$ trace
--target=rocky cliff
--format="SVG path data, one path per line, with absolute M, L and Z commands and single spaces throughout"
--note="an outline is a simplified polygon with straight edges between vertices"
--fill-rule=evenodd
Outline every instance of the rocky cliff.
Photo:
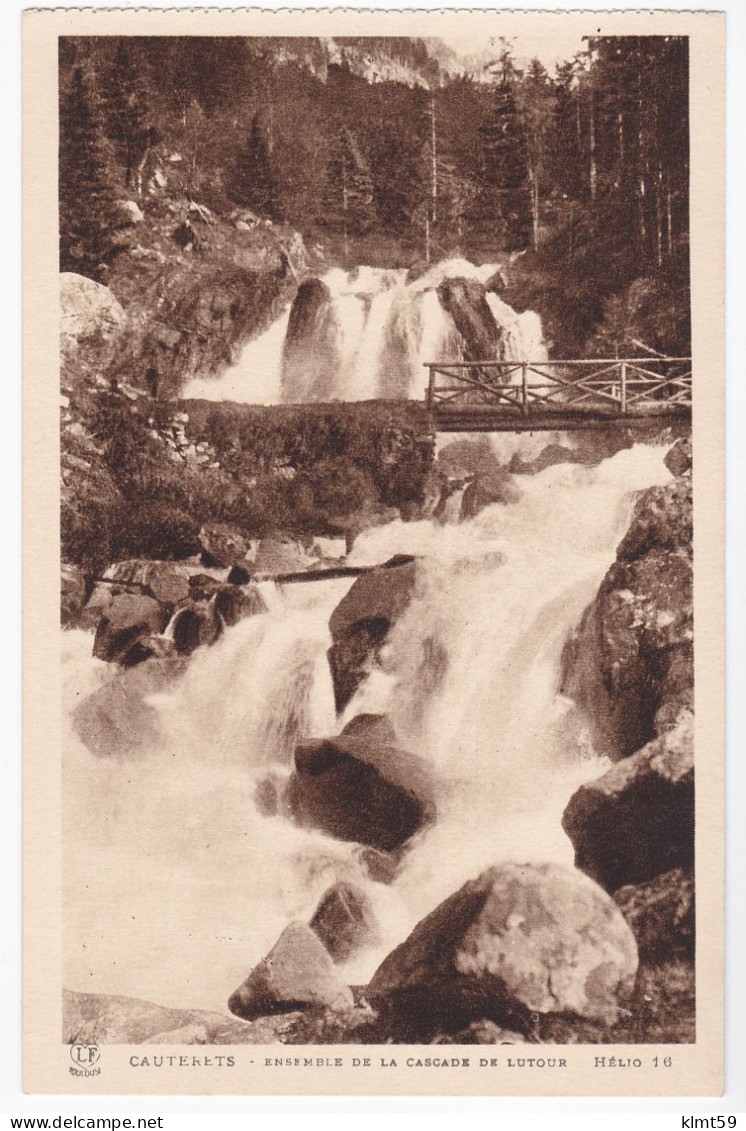
M 562 824 L 575 849 L 575 864 L 611 893 L 631 928 L 649 975 L 649 989 L 655 1001 L 662 994 L 679 1003 L 678 1026 L 693 1035 L 695 920 L 694 879 L 695 831 L 695 778 L 692 559 L 692 448 L 686 437 L 671 447 L 665 462 L 675 478 L 670 484 L 644 491 L 637 500 L 629 529 L 617 549 L 617 556 L 564 655 L 564 690 L 582 707 L 596 748 L 618 762 L 607 773 L 581 787 L 569 801 Z
M 292 297 L 306 269 L 306 251 L 301 236 L 287 225 L 271 223 L 239 209 L 221 216 L 190 199 L 176 199 L 164 192 L 119 202 L 123 213 L 122 246 L 102 285 L 80 275 L 64 274 L 61 282 L 62 384 L 73 384 L 81 376 L 102 375 L 165 396 L 175 396 L 193 376 L 209 377 L 234 362 L 243 344 L 264 330 Z
M 563 690 L 583 708 L 591 726 L 594 748 L 614 759 L 627 756 L 676 724 L 681 713 L 693 708 L 692 474 L 690 440 L 679 440 L 668 456 L 669 464 L 679 473 L 671 484 L 644 491 L 637 500 L 629 529 L 618 548 L 616 560 L 609 570 L 595 598 L 565 650 Z

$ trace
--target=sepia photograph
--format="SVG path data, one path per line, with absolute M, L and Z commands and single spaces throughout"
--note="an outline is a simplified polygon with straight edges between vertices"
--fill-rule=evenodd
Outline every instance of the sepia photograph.
M 151 1090 L 177 1047 L 227 1065 L 245 1047 L 268 1076 L 310 1046 L 363 1058 L 369 1045 L 436 1071 L 430 1087 L 451 1092 L 449 1072 L 487 1047 L 477 1091 L 526 1087 L 504 1077 L 526 1068 L 556 1078 L 582 1045 L 598 1070 L 608 1048 L 649 1070 L 699 1041 L 702 826 L 695 814 L 695 760 L 720 770 L 717 726 L 695 742 L 695 670 L 693 509 L 703 451 L 691 433 L 705 365 L 693 362 L 690 35 L 606 33 L 595 17 L 552 31 L 488 21 L 485 14 L 403 35 L 215 34 L 131 24 L 130 31 L 55 35 L 59 388 L 46 387 L 59 407 L 60 626 L 45 642 L 60 671 L 60 995 L 55 1007 L 72 1087 L 102 1089 L 109 1046 L 126 1046 L 132 1090 Z M 706 827 L 718 890 L 719 814 Z

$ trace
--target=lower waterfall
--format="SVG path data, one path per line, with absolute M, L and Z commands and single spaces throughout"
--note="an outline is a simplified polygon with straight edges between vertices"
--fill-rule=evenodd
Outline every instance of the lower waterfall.
M 66 923 L 64 984 L 71 989 L 146 998 L 164 1005 L 224 1010 L 228 997 L 292 918 L 309 919 L 323 891 L 338 878 L 365 886 L 384 929 L 381 944 L 356 958 L 344 972 L 351 983 L 365 983 L 382 957 L 438 902 L 486 865 L 509 859 L 572 862 L 572 849 L 559 824 L 563 807 L 577 784 L 601 770 L 580 716 L 557 692 L 561 650 L 611 562 L 630 515 L 634 491 L 670 480 L 661 448 L 639 444 L 591 467 L 563 463 L 518 479 L 523 495 L 509 506 L 492 506 L 460 525 L 397 521 L 359 536 L 349 561 L 369 565 L 403 552 L 421 556 L 421 583 L 411 604 L 390 635 L 378 669 L 368 677 L 341 719 L 337 718 L 327 659 L 329 616 L 351 583 L 345 579 L 266 589 L 268 612 L 240 622 L 211 647 L 197 650 L 179 681 L 149 699 L 157 715 L 158 739 L 129 760 L 92 756 L 67 725 L 63 765 Z M 391 886 L 369 879 L 358 848 L 259 811 L 254 790 L 268 775 L 287 776 L 297 740 L 336 733 L 347 719 L 363 711 L 386 711 L 404 745 L 429 762 L 436 785 L 437 821 L 413 841 Z M 66 717 L 83 696 L 114 676 L 113 666 L 91 659 L 91 635 L 77 629 L 63 634 Z

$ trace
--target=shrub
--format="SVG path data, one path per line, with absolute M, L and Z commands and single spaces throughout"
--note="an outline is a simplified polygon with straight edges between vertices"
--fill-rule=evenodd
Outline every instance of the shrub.
M 135 557 L 170 560 L 186 558 L 200 552 L 199 536 L 200 523 L 190 514 L 161 501 L 147 498 L 130 502 L 116 517 L 116 528 L 112 532 L 111 548 L 114 560 Z

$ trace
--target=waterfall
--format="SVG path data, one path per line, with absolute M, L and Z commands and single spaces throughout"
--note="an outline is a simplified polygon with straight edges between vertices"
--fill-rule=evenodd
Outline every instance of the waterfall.
M 398 551 L 421 554 L 423 584 L 386 644 L 381 667 L 361 687 L 342 719 L 336 719 L 327 659 L 329 616 L 351 583 L 343 579 L 269 592 L 269 611 L 229 629 L 215 646 L 197 651 L 180 681 L 149 699 L 158 719 L 158 740 L 131 761 L 96 758 L 81 746 L 70 727 L 65 739 L 65 982 L 70 988 L 143 997 L 168 1005 L 223 1009 L 228 996 L 292 918 L 308 919 L 327 885 L 340 878 L 366 887 L 383 927 L 382 945 L 357 957 L 345 972 L 351 982 L 365 982 L 381 958 L 440 900 L 486 865 L 507 859 L 572 861 L 571 847 L 560 827 L 561 812 L 574 787 L 600 770 L 580 718 L 556 692 L 561 648 L 614 557 L 616 545 L 628 522 L 633 491 L 670 480 L 660 449 L 639 445 L 591 468 L 563 463 L 525 480 L 521 499 L 507 507 L 494 506 L 459 526 L 397 522 L 364 533 L 354 545 L 354 563 L 375 563 Z M 387 711 L 405 745 L 430 763 L 436 786 L 438 821 L 417 838 L 391 886 L 368 879 L 357 847 L 293 825 L 285 816 L 266 816 L 256 801 L 256 788 L 269 777 L 283 781 L 297 740 L 335 732 L 359 711 Z M 112 668 L 90 658 L 90 635 L 72 631 L 64 634 L 67 707 L 112 675 Z
M 557 693 L 561 650 L 609 566 L 629 520 L 634 491 L 670 481 L 661 449 L 639 444 L 593 467 L 562 463 L 521 479 L 521 496 L 508 506 L 490 506 L 466 523 L 396 522 L 364 532 L 355 542 L 350 564 L 374 565 L 400 552 L 420 557 L 417 594 L 388 637 L 377 667 L 360 686 L 342 717 L 337 717 L 328 660 L 330 615 L 353 582 L 347 579 L 265 589 L 267 612 L 241 621 L 211 647 L 197 650 L 180 678 L 147 698 L 155 723 L 146 748 L 127 760 L 94 756 L 78 741 L 71 713 L 82 698 L 115 677 L 114 667 L 92 659 L 90 634 L 66 631 L 63 638 L 67 724 L 64 743 L 64 813 L 65 983 L 69 988 L 147 998 L 165 1005 L 223 1010 L 228 997 L 292 918 L 309 919 L 322 893 L 337 879 L 364 886 L 382 925 L 382 943 L 355 958 L 344 972 L 351 983 L 365 983 L 383 956 L 436 904 L 484 867 L 505 860 L 572 861 L 571 847 L 560 826 L 561 813 L 575 787 L 601 770 L 579 713 Z M 404 271 L 336 270 L 302 285 L 296 303 L 217 380 L 192 383 L 187 394 L 257 402 L 423 395 L 423 362 L 468 348 L 437 291 L 444 280 L 467 280 L 468 286 L 449 290 L 450 305 L 487 282 L 496 268 L 451 260 L 410 281 Z M 335 733 L 362 712 L 385 712 L 403 745 L 428 763 L 434 780 L 438 819 L 414 839 L 392 884 L 369 878 L 358 847 L 297 826 L 264 801 L 287 780 L 298 742 Z M 482 337 L 497 333 L 504 358 L 545 360 L 540 319 L 533 313 L 516 314 L 494 292 L 482 291 L 492 318 Z M 503 436 L 492 447 L 502 460 L 545 444 L 545 437 Z
M 235 363 L 218 378 L 197 378 L 189 383 L 183 396 L 259 404 L 386 398 L 423 399 L 426 382 L 425 362 L 444 357 L 460 358 L 468 347 L 441 301 L 437 288 L 447 280 L 464 280 L 479 285 L 495 321 L 494 331 L 504 338 L 504 357 L 543 360 L 546 356 L 539 317 L 530 311 L 519 315 L 486 286 L 499 269 L 495 263 L 478 267 L 459 257 L 436 264 L 415 280 L 408 279 L 408 271 L 360 267 L 348 272 L 337 267 L 301 285 L 295 300 L 266 332 L 246 344 Z

